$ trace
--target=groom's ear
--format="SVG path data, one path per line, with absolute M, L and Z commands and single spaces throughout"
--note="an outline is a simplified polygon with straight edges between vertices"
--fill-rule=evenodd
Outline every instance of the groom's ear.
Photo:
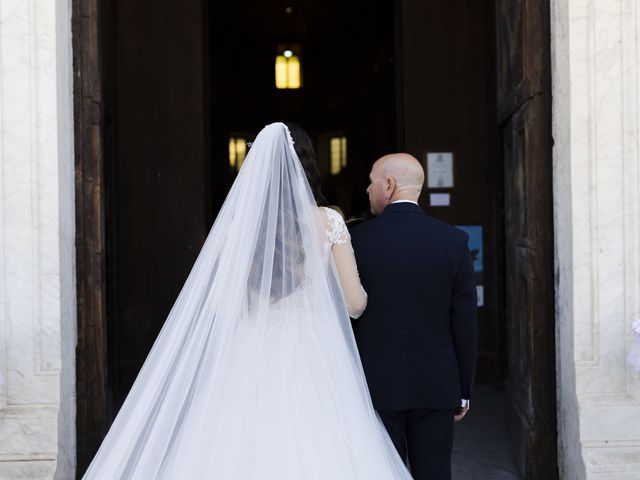
M 385 195 L 386 193 L 390 198 L 394 191 L 396 186 L 396 182 L 395 178 L 391 177 L 387 177 L 386 179 L 385 186 Z

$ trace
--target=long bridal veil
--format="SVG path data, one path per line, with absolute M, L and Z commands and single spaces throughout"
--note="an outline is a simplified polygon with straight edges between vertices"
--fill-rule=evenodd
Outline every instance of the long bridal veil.
M 286 125 L 278 123 L 265 127 L 257 137 L 190 274 L 126 400 L 84 478 L 89 479 L 319 479 L 410 479 L 409 475 L 372 408 L 350 323 L 315 202 Z

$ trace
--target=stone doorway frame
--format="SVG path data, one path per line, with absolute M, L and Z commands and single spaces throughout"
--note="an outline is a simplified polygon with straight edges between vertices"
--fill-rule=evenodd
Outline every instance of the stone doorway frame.
M 109 406 L 107 401 L 106 300 L 106 269 L 105 254 L 106 235 L 105 214 L 106 196 L 103 162 L 103 107 L 101 29 L 100 0 L 72 0 L 73 62 L 74 82 L 75 153 L 77 321 L 76 377 L 77 411 L 76 425 L 77 439 L 77 471 L 79 475 L 86 469 L 109 427 Z

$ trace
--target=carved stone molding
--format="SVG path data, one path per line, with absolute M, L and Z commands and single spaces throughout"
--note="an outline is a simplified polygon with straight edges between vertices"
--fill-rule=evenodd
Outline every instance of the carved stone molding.
M 73 286 L 73 220 L 67 218 L 73 204 L 73 151 L 71 79 L 70 8 L 69 1 L 45 2 L 33 0 L 3 0 L 0 5 L 0 276 L 0 371 L 5 379 L 0 391 L 0 478 L 48 478 L 69 475 L 74 460 L 60 454 L 60 450 L 74 444 L 74 433 L 64 426 L 73 423 L 73 385 L 66 380 L 73 377 L 74 310 L 67 307 L 75 301 Z
M 640 149 L 640 94 L 640 6 L 634 1 L 609 2 L 602 0 L 554 0 L 553 8 L 554 162 L 554 189 L 556 244 L 559 404 L 559 434 L 565 450 L 561 456 L 565 478 L 636 479 L 640 466 L 640 417 L 640 376 L 630 370 L 626 360 L 632 339 L 631 323 L 640 316 Z

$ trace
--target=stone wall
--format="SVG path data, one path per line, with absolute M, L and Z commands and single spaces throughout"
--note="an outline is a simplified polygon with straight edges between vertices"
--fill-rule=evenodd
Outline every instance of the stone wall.
M 640 479 L 640 375 L 632 371 L 626 361 L 632 338 L 631 324 L 640 314 L 640 177 L 639 173 L 640 109 L 640 6 L 636 0 L 552 0 L 552 59 L 554 151 L 554 198 L 556 243 L 558 415 L 561 474 L 564 479 Z
M 640 375 L 630 369 L 625 360 L 632 340 L 631 322 L 640 316 L 640 12 L 637 0 L 552 0 L 552 24 L 555 235 L 556 239 L 558 416 L 561 475 L 565 479 L 640 479 Z M 74 367 L 75 327 L 73 165 L 71 18 L 70 0 L 1 0 L 0 5 L 0 375 L 0 478 L 73 478 L 75 461 L 75 376 Z
M 0 372 L 4 380 L 0 388 L 0 479 L 73 478 L 75 459 L 75 376 L 74 371 L 75 325 L 73 167 L 71 16 L 71 0 L 1 0 L 0 6 Z

